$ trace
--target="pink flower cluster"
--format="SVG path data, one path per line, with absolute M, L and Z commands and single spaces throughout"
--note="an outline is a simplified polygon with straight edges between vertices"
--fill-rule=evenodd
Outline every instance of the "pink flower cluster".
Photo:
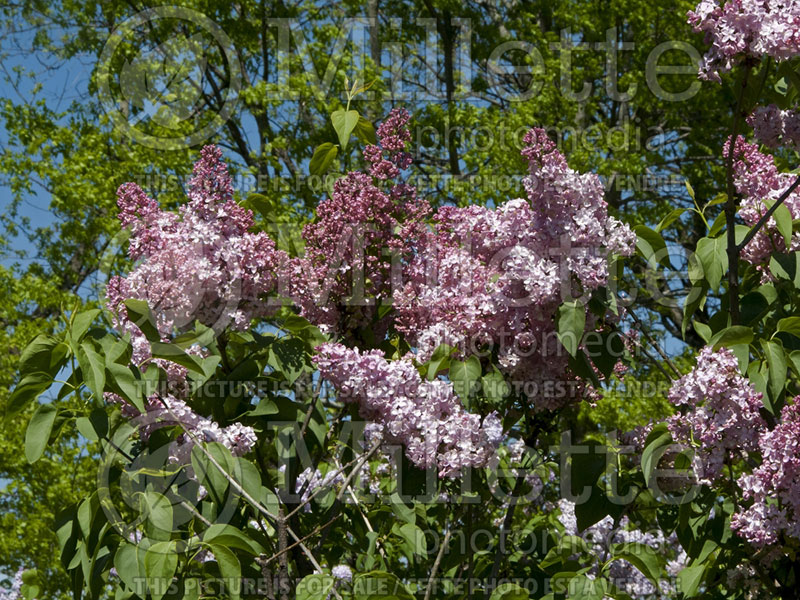
M 326 331 L 349 334 L 363 327 L 374 327 L 378 304 L 390 301 L 393 284 L 401 274 L 399 270 L 401 264 L 410 258 L 414 250 L 413 242 L 419 235 L 423 220 L 429 213 L 428 202 L 417 198 L 414 188 L 401 184 L 392 185 L 388 190 L 381 187 L 372 179 L 384 180 L 398 176 L 399 169 L 408 167 L 410 156 L 403 150 L 410 135 L 406 127 L 409 116 L 405 110 L 395 108 L 378 129 L 380 145 L 368 145 L 363 154 L 370 163 L 372 176 L 358 172 L 351 172 L 335 182 L 332 196 L 318 205 L 316 221 L 304 227 L 305 255 L 291 261 L 289 266 L 290 294 L 304 316 Z M 389 325 L 385 320 L 376 330 L 379 338 Z
M 278 274 L 287 260 L 266 233 L 248 233 L 253 224 L 252 213 L 234 202 L 231 181 L 218 148 L 208 146 L 203 149 L 188 186 L 189 203 L 181 206 L 179 213 L 164 211 L 134 183 L 123 184 L 118 191 L 119 217 L 123 225 L 132 229 L 129 252 L 132 259 L 141 261 L 126 277 L 113 277 L 107 288 L 108 306 L 125 329 L 136 335 L 139 329 L 129 322 L 123 300 L 134 298 L 147 301 L 156 316 L 158 330 L 164 337 L 196 320 L 218 329 L 231 325 L 239 329 L 245 328 L 252 318 L 269 314 L 272 308 L 263 298 L 275 290 Z
M 779 62 L 800 54 L 800 0 L 730 0 L 721 5 L 715 0 L 701 0 L 694 10 L 688 13 L 688 21 L 696 32 L 705 32 L 706 42 L 711 45 L 701 63 L 700 74 L 702 78 L 719 82 L 721 73 L 730 71 L 735 63 L 744 57 L 760 58 L 766 54 Z
M 672 384 L 668 397 L 675 406 L 688 408 L 685 414 L 677 413 L 668 420 L 668 426 L 675 442 L 695 446 L 694 471 L 699 482 L 709 484 L 722 475 L 725 461 L 741 458 L 742 453 L 757 451 L 759 447 L 759 434 L 767 426 L 759 413 L 762 395 L 755 391 L 749 381 L 740 374 L 736 356 L 725 347 L 715 351 L 707 346 L 700 351 L 696 366 L 685 376 Z
M 769 208 L 767 202 L 776 200 L 791 186 L 796 176 L 789 173 L 780 173 L 772 156 L 760 152 L 756 144 L 749 144 L 739 135 L 734 146 L 734 159 L 733 163 L 734 181 L 737 193 L 742 197 L 739 214 L 746 224 L 752 227 Z M 767 262 L 772 254 L 786 252 L 787 248 L 783 237 L 779 232 L 774 217 L 771 217 L 746 247 L 742 251 L 742 257 L 749 262 L 759 265 Z M 800 218 L 800 192 L 794 191 L 784 202 L 794 220 Z M 793 234 L 789 250 L 800 250 L 800 235 Z M 730 150 L 730 141 L 728 141 L 722 152 L 726 158 Z
M 139 425 L 140 438 L 146 442 L 154 430 L 159 428 L 178 425 L 187 430 L 200 442 L 217 442 L 229 449 L 234 456 L 243 456 L 253 448 L 257 440 L 254 429 L 236 422 L 223 428 L 213 421 L 196 413 L 182 400 L 170 394 L 160 396 L 153 396 L 148 400 L 145 413 L 132 419 Z M 196 442 L 190 435 L 182 432 L 169 445 L 169 463 L 185 465 L 190 463 L 192 450 Z
M 270 314 L 275 309 L 264 297 L 275 290 L 278 276 L 288 259 L 265 233 L 248 233 L 253 224 L 252 213 L 234 202 L 231 180 L 218 148 L 207 146 L 202 150 L 188 187 L 189 202 L 181 207 L 178 213 L 164 211 L 134 183 L 123 184 L 117 193 L 122 225 L 131 227 L 130 257 L 139 262 L 127 276 L 111 278 L 107 290 L 107 304 L 121 329 L 131 334 L 133 349 L 132 363 L 140 366 L 151 358 L 150 344 L 138 326 L 129 320 L 124 301 L 133 298 L 147 301 L 154 315 L 161 340 L 168 341 L 175 332 L 197 320 L 218 330 L 230 326 L 243 330 L 253 318 Z M 144 415 L 115 394 L 105 394 L 108 400 L 122 405 L 124 414 L 135 419 L 145 441 L 153 428 L 178 422 L 203 441 L 219 441 L 238 456 L 247 453 L 256 442 L 254 429 L 235 423 L 222 429 L 217 423 L 192 411 L 185 401 L 187 369 L 164 359 L 151 361 L 164 369 L 173 394 L 154 394 L 149 397 Z M 188 463 L 193 442 L 189 436 L 181 433 L 170 448 L 170 460 L 182 464 Z M 188 353 L 202 354 L 202 350 L 194 346 Z
M 421 378 L 410 357 L 392 361 L 385 360 L 383 352 L 376 350 L 363 352 L 337 344 L 330 343 L 320 346 L 315 360 L 321 375 L 335 386 L 339 399 L 346 402 L 358 402 L 361 416 L 384 426 L 384 439 L 389 443 L 402 443 L 408 457 L 419 468 L 437 468 L 440 477 L 453 477 L 458 475 L 464 467 L 485 467 L 504 436 L 499 416 L 492 412 L 482 420 L 479 415 L 469 413 L 464 409 L 449 383 L 441 380 L 428 381 Z
M 771 430 L 762 431 L 758 443 L 762 456 L 761 465 L 754 470 L 752 474 L 743 476 L 739 482 L 743 490 L 745 498 L 753 500 L 753 504 L 734 515 L 731 526 L 746 540 L 759 547 L 779 543 L 782 534 L 800 541 L 800 397 L 783 407 L 780 422 Z
M 370 174 L 379 179 L 383 180 L 396 178 L 401 170 L 409 167 L 412 161 L 412 155 L 405 151 L 406 145 L 411 140 L 411 134 L 407 127 L 410 116 L 405 109 L 394 109 L 387 117 L 379 127 L 376 133 L 381 145 L 368 145 L 364 151 L 364 156 L 370 164 Z
M 773 103 L 766 107 L 758 107 L 750 116 L 747 121 L 754 129 L 754 135 L 761 143 L 771 148 L 776 148 L 780 146 L 790 146 L 794 148 L 800 148 L 800 113 L 796 110 L 782 110 Z
M 607 260 L 610 254 L 631 255 L 636 237 L 629 228 L 609 215 L 598 176 L 574 172 L 542 129 L 532 129 L 526 136 L 523 154 L 529 161 L 529 173 L 524 181 L 528 198 L 507 201 L 494 209 L 478 206 L 441 208 L 435 216 L 434 229 L 419 242 L 419 250 L 405 270 L 405 285 L 394 293 L 397 326 L 417 348 L 420 357 L 425 360 L 437 345 L 444 343 L 474 351 L 476 343 L 497 348 L 502 369 L 516 378 L 542 385 L 563 379 L 568 360 L 555 335 L 554 315 L 562 301 L 591 292 L 606 283 L 608 276 Z M 569 394 L 537 397 L 537 409 L 556 409 L 570 399 Z

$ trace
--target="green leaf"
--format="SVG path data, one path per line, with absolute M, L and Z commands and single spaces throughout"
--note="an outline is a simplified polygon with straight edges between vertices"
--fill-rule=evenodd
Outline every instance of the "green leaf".
M 659 233 L 663 230 L 668 227 L 677 220 L 685 213 L 687 209 L 683 208 L 676 208 L 669 213 L 660 221 L 655 230 L 656 233 Z
M 225 583 L 229 598 L 236 600 L 240 599 L 241 587 L 241 566 L 240 562 L 234 553 L 228 548 L 224 546 L 215 544 L 210 544 L 209 546 L 216 560 L 219 567 L 220 573 Z
M 469 397 L 474 385 L 481 376 L 482 370 L 480 360 L 474 356 L 470 356 L 466 361 L 452 361 L 450 367 L 448 376 L 452 383 L 455 391 L 462 400 L 467 408 L 469 408 Z
M 612 545 L 612 560 L 625 560 L 632 564 L 640 571 L 656 586 L 658 587 L 661 573 L 661 567 L 658 554 L 654 548 L 642 543 L 630 542 L 631 543 L 617 544 Z
M 787 249 L 791 248 L 792 228 L 792 215 L 785 203 L 782 203 L 775 211 L 772 216 L 776 223 L 778 231 L 783 238 Z
M 137 546 L 122 541 L 115 554 L 113 562 L 120 578 L 127 588 L 131 590 L 136 590 L 142 578 L 146 576 L 144 566 L 144 550 Z
M 393 494 L 390 498 L 390 504 L 392 512 L 400 519 L 406 523 L 415 524 L 416 522 L 416 513 L 413 507 L 406 505 L 398 494 Z
M 740 299 L 740 317 L 743 324 L 751 324 L 762 316 L 769 306 L 769 303 L 765 296 L 759 291 L 754 291 L 747 294 Z
M 23 376 L 35 372 L 49 373 L 54 378 L 65 362 L 69 348 L 57 339 L 45 334 L 40 334 L 29 343 L 21 353 L 18 367 L 20 372 Z
M 298 584 L 296 590 L 296 600 L 325 600 L 330 596 L 330 592 L 334 585 L 335 581 L 331 575 L 319 574 L 313 574 L 305 577 Z
M 657 232 L 644 225 L 639 225 L 633 228 L 637 236 L 636 248 L 639 254 L 654 267 L 658 264 L 669 266 L 669 258 L 666 245 L 661 235 Z
M 705 564 L 698 564 L 685 567 L 678 573 L 678 579 L 679 587 L 678 591 L 682 593 L 684 598 L 689 598 L 697 595 L 702 581 L 705 570 Z
M 37 569 L 27 569 L 21 575 L 22 582 L 20 589 L 22 596 L 25 600 L 33 600 L 41 595 L 41 582 L 39 577 L 39 573 Z
M 427 379 L 430 381 L 434 379 L 440 371 L 445 370 L 449 367 L 450 361 L 450 357 L 456 349 L 446 344 L 440 344 L 434 351 L 428 363 L 427 374 Z
M 272 203 L 268 197 L 262 194 L 254 193 L 250 193 L 242 204 L 243 206 L 261 214 L 265 220 L 270 221 L 274 213 Z
M 777 324 L 777 332 L 786 332 L 791 334 L 797 337 L 800 337 L 800 317 L 787 317 L 779 320 Z
M 721 211 L 714 220 L 711 224 L 708 231 L 707 237 L 712 238 L 716 238 L 726 225 L 727 224 L 725 211 Z
M 671 435 L 667 429 L 666 425 L 662 423 L 655 426 L 648 435 L 645 442 L 645 446 L 642 454 L 641 463 L 642 470 L 646 484 L 650 487 L 653 476 L 657 466 L 658 460 L 662 454 L 660 451 L 663 447 L 672 443 Z
M 576 300 L 565 302 L 559 307 L 557 321 L 558 338 L 564 347 L 571 356 L 575 357 L 584 332 L 586 316 L 583 304 Z
M 780 279 L 788 280 L 792 282 L 796 288 L 800 288 L 800 252 L 796 252 L 789 254 L 777 254 L 770 257 L 770 272 Z
M 191 463 L 198 481 L 207 489 L 210 497 L 217 504 L 224 502 L 229 484 L 228 478 L 209 458 L 206 453 L 210 454 L 219 466 L 230 476 L 235 464 L 232 455 L 221 443 L 211 442 L 206 444 L 193 446 L 191 454 Z
M 685 186 L 690 197 L 693 201 L 697 199 L 696 198 L 695 192 L 693 188 L 688 179 L 686 180 L 685 181 Z
M 94 350 L 93 346 L 84 341 L 77 349 L 76 354 L 84 381 L 94 396 L 96 400 L 102 401 L 105 384 L 105 368 L 104 359 Z
M 727 253 L 726 238 L 723 236 L 715 238 L 701 238 L 698 242 L 695 255 L 697 259 L 702 266 L 702 273 L 704 278 L 709 284 L 711 290 L 717 290 L 721 282 L 723 275 L 728 270 L 728 260 Z
M 377 138 L 373 124 L 367 119 L 362 116 L 359 116 L 358 121 L 355 128 L 355 132 L 358 138 L 366 144 L 370 144 L 374 145 L 377 144 Z
M 153 600 L 161 600 L 168 590 L 172 582 L 178 563 L 178 557 L 175 551 L 175 541 L 164 541 L 155 543 L 147 549 L 144 558 L 144 565 L 149 589 Z
M 481 378 L 481 388 L 483 396 L 494 405 L 499 405 L 510 392 L 510 388 L 503 375 L 495 366 L 492 371 Z
M 197 345 L 201 347 L 206 347 L 213 343 L 215 339 L 215 334 L 214 330 L 198 323 L 197 328 L 193 331 L 186 332 L 173 338 L 171 342 L 184 350 L 192 346 Z
M 490 600 L 528 600 L 530 597 L 529 592 L 525 589 L 515 584 L 509 583 L 504 583 L 497 587 L 490 597 Z
M 399 579 L 394 575 L 384 572 L 374 571 L 356 576 L 353 585 L 353 595 L 356 600 L 415 600 L 413 596 Z
M 345 111 L 340 109 L 331 113 L 331 120 L 338 137 L 342 150 L 346 149 L 349 139 L 359 120 L 359 113 L 354 110 Z
M 752 327 L 738 326 L 732 326 L 724 329 L 713 335 L 709 341 L 715 350 L 722 346 L 729 347 L 740 344 L 750 344 L 754 338 L 754 333 Z
M 222 545 L 244 551 L 253 556 L 257 556 L 265 551 L 261 545 L 250 538 L 243 532 L 236 528 L 227 524 L 216 523 L 207 528 L 202 535 L 202 540 L 208 544 Z M 254 498 L 259 499 L 258 494 Z
M 137 379 L 131 367 L 112 362 L 106 364 L 106 375 L 108 386 L 112 391 L 121 397 L 133 406 L 137 408 L 141 413 L 145 412 L 143 393 L 146 381 Z
M 53 378 L 50 374 L 42 372 L 36 372 L 25 375 L 15 388 L 9 398 L 7 403 L 5 416 L 7 419 L 22 411 L 28 403 L 36 399 L 49 388 L 53 381 Z
M 709 342 L 712 336 L 712 332 L 711 328 L 707 325 L 696 320 L 693 321 L 693 326 L 695 330 L 706 343 L 710 343 Z
M 173 529 L 173 515 L 172 504 L 169 498 L 155 491 L 148 490 L 142 493 L 140 497 L 140 512 L 155 529 L 157 532 L 169 534 Z
M 681 332 L 684 339 L 686 335 L 686 330 L 696 311 L 703 306 L 705 303 L 708 290 L 708 286 L 706 282 L 698 283 L 693 279 L 694 284 L 689 290 L 684 302 L 682 313 L 683 317 L 682 321 Z M 697 262 L 697 259 L 690 258 L 689 264 L 690 274 L 691 275 L 692 264 Z
M 326 142 L 316 148 L 309 163 L 309 174 L 321 176 L 326 172 L 338 154 L 338 147 L 332 143 Z
M 310 368 L 307 346 L 302 340 L 294 337 L 284 337 L 275 340 L 271 345 L 269 349 L 268 360 L 268 364 L 281 373 L 289 384 L 293 384 L 302 373 Z
M 769 395 L 771 402 L 771 406 L 767 406 L 768 410 L 776 415 L 779 408 L 778 404 L 783 394 L 787 376 L 787 364 L 785 352 L 781 342 L 774 340 L 762 340 L 761 343 L 769 369 L 767 378 Z
M 92 309 L 78 313 L 71 321 L 70 335 L 73 345 L 77 347 L 93 322 L 101 312 L 99 309 Z
M 186 353 L 182 348 L 175 344 L 159 342 L 151 342 L 151 349 L 153 357 L 168 360 L 201 375 L 206 375 L 201 363 L 193 356 Z
M 26 430 L 25 445 L 25 452 L 26 458 L 29 463 L 34 463 L 41 457 L 47 444 L 58 410 L 53 404 L 41 404 L 33 414 Z
M 161 336 L 157 329 L 155 317 L 146 301 L 137 299 L 126 299 L 124 303 L 129 320 L 135 324 L 139 328 L 149 341 L 154 342 L 160 341 Z
M 76 425 L 79 431 L 83 436 L 92 441 L 97 441 L 107 435 L 109 426 L 108 417 L 103 409 L 98 408 L 92 411 L 89 417 L 81 417 L 76 419 Z
M 399 524 L 395 523 L 392 528 L 392 533 L 400 537 L 404 542 L 407 557 L 410 559 L 415 555 L 420 556 L 424 555 L 426 551 L 426 545 L 425 536 L 422 530 L 414 524 L 410 523 Z

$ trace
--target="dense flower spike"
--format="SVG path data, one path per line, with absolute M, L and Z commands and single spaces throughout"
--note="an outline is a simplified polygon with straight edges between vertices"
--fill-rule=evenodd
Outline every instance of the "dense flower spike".
M 720 73 L 730 71 L 734 64 L 744 57 L 760 58 L 766 54 L 779 62 L 800 54 L 800 0 L 730 0 L 721 5 L 715 0 L 702 0 L 693 11 L 688 12 L 688 21 L 696 32 L 705 32 L 706 40 L 711 46 L 701 62 L 700 73 L 702 78 L 720 82 Z
M 699 354 L 696 365 L 690 373 L 673 383 L 669 393 L 669 400 L 675 405 L 688 407 L 686 414 L 677 414 L 670 418 L 668 425 L 675 442 L 696 446 L 693 466 L 698 482 L 710 484 L 723 474 L 723 467 L 727 460 L 739 458 L 742 453 L 757 451 L 759 434 L 767 426 L 759 413 L 761 394 L 757 393 L 747 379 L 740 374 L 737 359 L 726 347 L 715 351 L 707 345 Z
M 108 305 L 124 329 L 140 335 L 137 328 L 128 321 L 123 301 L 130 298 L 146 300 L 156 315 L 158 330 L 166 338 L 174 331 L 197 320 L 210 327 L 223 328 L 230 325 L 238 329 L 245 328 L 252 318 L 268 315 L 273 308 L 262 298 L 275 290 L 279 273 L 287 259 L 265 233 L 247 233 L 253 222 L 252 213 L 234 202 L 230 178 L 218 148 L 208 146 L 203 149 L 189 184 L 189 202 L 181 207 L 179 214 L 164 211 L 135 184 L 124 184 L 119 191 L 120 221 L 132 229 L 130 257 L 142 260 L 126 277 L 114 277 L 107 286 Z
M 597 176 L 573 171 L 542 129 L 533 129 L 526 135 L 523 155 L 528 159 L 530 172 L 525 182 L 528 198 L 507 201 L 494 210 L 478 206 L 441 208 L 435 216 L 434 231 L 428 234 L 406 272 L 406 284 L 395 293 L 398 326 L 416 346 L 424 360 L 438 344 L 445 343 L 470 351 L 487 344 L 497 348 L 503 370 L 543 391 L 551 384 L 561 384 L 550 393 L 536 393 L 536 409 L 555 409 L 577 395 L 563 386 L 573 382 L 563 378 L 568 360 L 555 335 L 554 316 L 561 302 L 603 286 L 608 278 L 607 260 L 610 254 L 631 255 L 636 238 L 628 227 L 608 215 L 601 182 Z
M 408 168 L 412 161 L 412 155 L 405 151 L 407 142 L 411 140 L 411 134 L 407 126 L 410 116 L 406 109 L 393 109 L 376 131 L 380 146 L 368 145 L 364 151 L 364 158 L 371 163 L 370 174 L 378 179 L 384 180 L 397 178 L 400 170 Z
M 800 396 L 782 409 L 780 423 L 772 430 L 763 432 L 758 441 L 763 463 L 750 474 L 743 476 L 739 482 L 743 490 L 745 498 L 753 500 L 753 504 L 733 516 L 732 527 L 744 538 L 756 546 L 761 547 L 779 542 L 782 534 L 800 541 Z
M 290 267 L 291 295 L 300 308 L 301 314 L 327 331 L 347 334 L 374 323 L 378 304 L 391 300 L 392 282 L 400 276 L 399 268 L 403 261 L 408 261 L 414 250 L 414 240 L 418 238 L 429 209 L 428 202 L 417 197 L 414 188 L 398 183 L 387 190 L 377 185 L 373 178 L 383 180 L 396 177 L 400 169 L 408 166 L 411 157 L 402 150 L 410 135 L 406 125 L 409 117 L 405 110 L 395 109 L 377 130 L 381 146 L 368 146 L 363 154 L 371 164 L 371 175 L 353 171 L 335 182 L 332 196 L 318 206 L 316 221 L 304 227 L 305 255 L 292 261 Z M 386 325 L 385 321 L 376 331 L 379 338 Z
M 128 319 L 125 299 L 146 300 L 155 317 L 158 331 L 163 340 L 169 340 L 172 334 L 196 320 L 218 330 L 229 326 L 244 329 L 253 318 L 269 315 L 275 309 L 264 297 L 275 290 L 278 276 L 288 259 L 265 233 L 248 233 L 253 224 L 252 213 L 234 202 L 230 176 L 218 148 L 207 146 L 202 151 L 188 186 L 189 202 L 180 207 L 179 213 L 164 211 L 135 184 L 124 184 L 117 193 L 122 225 L 131 227 L 130 256 L 139 262 L 127 276 L 111 278 L 107 290 L 107 302 L 121 329 L 131 333 L 133 349 L 132 363 L 140 365 L 151 358 L 150 344 L 140 329 Z M 144 440 L 154 428 L 177 422 L 202 441 L 219 441 L 237 455 L 248 453 L 255 442 L 254 429 L 235 423 L 224 428 L 191 410 L 184 400 L 187 393 L 186 368 L 168 361 L 157 359 L 152 362 L 165 370 L 171 393 L 150 395 L 143 415 L 114 394 L 105 394 L 108 400 L 122 405 L 124 413 L 139 423 Z M 194 441 L 182 433 L 170 447 L 170 460 L 182 464 L 187 464 Z M 201 348 L 188 349 L 190 354 L 202 354 Z
M 466 412 L 454 392 L 451 384 L 440 380 L 427 381 L 421 378 L 410 358 L 387 362 L 380 350 L 365 352 L 330 343 L 318 348 L 319 355 L 315 359 L 322 376 L 333 384 L 341 401 L 359 403 L 361 415 L 366 419 L 382 424 L 386 441 L 390 443 L 402 443 L 411 462 L 421 468 L 437 468 L 440 477 L 452 477 L 458 475 L 463 467 L 482 467 L 486 465 L 503 437 L 502 425 L 495 412 L 488 415 L 481 421 L 480 416 Z
M 779 172 L 772 156 L 761 153 L 756 145 L 747 142 L 739 135 L 734 146 L 734 159 L 733 163 L 734 181 L 737 193 L 742 197 L 739 214 L 749 227 L 755 225 L 771 204 L 779 198 L 794 182 L 796 175 Z M 754 264 L 760 265 L 768 261 L 772 254 L 787 252 L 785 240 L 779 231 L 775 220 L 772 216 L 742 251 L 742 258 Z M 794 191 L 784 202 L 794 220 L 800 218 L 800 192 Z M 800 250 L 800 235 L 794 233 L 792 237 L 789 250 Z M 723 149 L 724 157 L 729 156 L 730 140 Z

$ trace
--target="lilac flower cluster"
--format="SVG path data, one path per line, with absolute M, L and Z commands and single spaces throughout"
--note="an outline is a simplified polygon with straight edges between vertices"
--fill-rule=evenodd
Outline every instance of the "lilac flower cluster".
M 175 332 L 197 320 L 210 327 L 244 329 L 253 318 L 269 315 L 275 309 L 264 298 L 276 289 L 278 276 L 288 259 L 265 233 L 248 233 L 254 223 L 252 213 L 234 202 L 231 180 L 218 148 L 207 146 L 202 150 L 188 187 L 189 202 L 181 207 L 178 213 L 163 210 L 135 184 L 124 184 L 118 191 L 121 224 L 131 228 L 129 255 L 139 262 L 127 276 L 111 278 L 107 290 L 107 304 L 121 329 L 132 334 L 132 363 L 139 366 L 151 361 L 165 370 L 172 393 L 150 395 L 144 415 L 115 394 L 106 394 L 106 399 L 122 405 L 124 415 L 134 418 L 145 441 L 155 428 L 179 423 L 200 440 L 221 442 L 237 456 L 247 453 L 256 442 L 254 429 L 236 423 L 223 428 L 216 423 L 192 411 L 185 401 L 188 393 L 186 368 L 169 361 L 151 358 L 150 344 L 140 328 L 128 318 L 125 300 L 133 298 L 148 301 L 163 341 L 169 341 Z M 187 434 L 180 434 L 170 445 L 170 462 L 188 464 L 194 441 Z M 203 356 L 202 348 L 192 347 L 186 352 Z
M 637 543 L 650 547 L 658 553 L 669 557 L 665 571 L 673 580 L 689 561 L 674 532 L 668 538 L 658 529 L 650 531 L 643 531 L 637 527 L 624 515 L 616 525 L 612 517 L 608 516 L 579 533 L 574 502 L 561 498 L 556 505 L 559 510 L 558 520 L 564 527 L 566 535 L 579 536 L 590 544 L 590 554 L 594 559 L 594 563 L 587 575 L 591 578 L 596 577 L 603 562 L 610 557 L 612 544 L 625 543 Z M 607 577 L 621 590 L 632 597 L 639 598 L 667 599 L 675 597 L 676 590 L 674 585 L 665 578 L 659 582 L 658 588 L 637 568 L 626 560 L 619 559 L 612 562 L 609 566 Z
M 742 510 L 733 516 L 732 527 L 745 539 L 757 547 L 761 547 L 778 543 L 783 535 L 800 540 L 800 396 L 782 409 L 780 422 L 771 430 L 762 431 L 758 441 L 763 461 L 751 474 L 742 476 L 739 481 L 746 499 L 753 499 L 751 507 Z
M 344 475 L 336 470 L 332 470 L 323 475 L 319 468 L 312 469 L 311 467 L 306 467 L 297 477 L 295 481 L 295 491 L 300 493 L 299 503 L 303 505 L 304 512 L 311 512 L 312 508 L 310 500 L 312 496 L 321 488 L 327 488 L 343 484 L 345 479 Z M 285 474 L 286 470 L 286 465 L 282 465 L 278 470 L 281 475 Z
M 754 136 L 763 144 L 771 148 L 776 148 L 780 146 L 789 146 L 795 148 L 800 148 L 800 112 L 790 109 L 782 110 L 773 103 L 768 106 L 756 108 L 754 112 L 748 117 L 747 121 L 754 129 Z
M 507 201 L 494 209 L 478 206 L 444 207 L 436 213 L 434 228 L 419 244 L 420 249 L 405 270 L 405 285 L 394 293 L 398 329 L 405 333 L 424 361 L 437 345 L 444 343 L 462 348 L 477 341 L 498 348 L 501 368 L 514 378 L 541 384 L 562 380 L 567 369 L 567 355 L 561 349 L 555 333 L 554 316 L 562 301 L 593 291 L 607 282 L 609 254 L 631 255 L 636 239 L 630 228 L 608 215 L 602 184 L 596 175 L 575 173 L 542 129 L 531 129 L 524 138 L 526 146 L 522 153 L 529 161 L 529 173 L 524 181 L 528 198 Z M 534 398 L 536 409 L 555 409 L 570 400 L 569 395 Z
M 182 400 L 172 395 L 150 397 L 146 406 L 146 412 L 142 415 L 133 418 L 140 426 L 140 436 L 145 442 L 156 428 L 180 424 L 201 442 L 217 442 L 229 449 L 234 456 L 242 456 L 251 450 L 257 441 L 254 430 L 237 422 L 223 428 L 213 421 L 196 413 Z M 196 442 L 186 433 L 181 433 L 170 444 L 168 462 L 185 465 L 190 463 L 191 451 Z
M 701 78 L 719 82 L 721 73 L 729 71 L 741 58 L 750 57 L 759 59 L 764 55 L 769 56 L 779 62 L 800 54 L 800 0 L 731 0 L 721 4 L 716 0 L 701 0 L 694 10 L 688 13 L 688 21 L 697 33 L 704 32 L 710 48 L 701 62 L 700 73 Z
M 380 145 L 368 145 L 364 151 L 364 156 L 370 164 L 370 174 L 379 179 L 383 180 L 396 178 L 401 170 L 409 167 L 412 161 L 412 155 L 405 151 L 406 145 L 411 140 L 411 134 L 407 127 L 410 116 L 405 109 L 394 109 L 377 129 L 377 136 L 380 141 Z
M 331 570 L 331 575 L 336 579 L 342 581 L 348 582 L 352 582 L 353 573 L 350 567 L 346 565 L 335 565 Z
M 19 600 L 21 596 L 20 592 L 23 581 L 22 580 L 22 575 L 25 569 L 21 566 L 16 573 L 12 582 L 12 586 L 10 590 L 0 590 L 0 600 Z
M 123 225 L 131 227 L 130 257 L 141 262 L 124 277 L 115 277 L 110 280 L 107 291 L 108 306 L 124 329 L 141 336 L 138 328 L 128 320 L 124 300 L 133 298 L 147 301 L 156 316 L 158 330 L 164 337 L 196 320 L 218 329 L 231 325 L 239 330 L 245 328 L 253 318 L 268 315 L 274 308 L 262 299 L 276 289 L 277 277 L 287 259 L 266 233 L 248 233 L 253 224 L 252 212 L 234 203 L 231 180 L 218 148 L 207 146 L 201 150 L 201 158 L 196 164 L 188 188 L 189 202 L 181 206 L 179 213 L 164 211 L 134 183 L 123 184 L 118 191 L 119 217 Z
M 332 196 L 318 205 L 316 220 L 304 228 L 305 254 L 291 261 L 287 278 L 290 283 L 290 294 L 303 315 L 326 331 L 349 334 L 361 327 L 374 326 L 378 304 L 391 300 L 392 285 L 398 275 L 397 266 L 412 256 L 413 244 L 429 211 L 428 203 L 418 198 L 414 189 L 403 184 L 392 185 L 388 190 L 378 186 L 372 177 L 382 181 L 396 177 L 400 169 L 408 167 L 411 157 L 403 150 L 410 134 L 406 126 L 409 116 L 405 110 L 394 109 L 378 130 L 380 145 L 368 145 L 363 154 L 371 165 L 370 174 L 351 172 L 335 182 Z M 385 319 L 377 328 L 377 336 L 385 331 L 388 324 Z
M 502 423 L 495 413 L 488 414 L 482 421 L 479 415 L 468 413 L 463 407 L 454 392 L 451 384 L 441 380 L 428 381 L 421 378 L 410 357 L 388 362 L 379 350 L 362 352 L 339 344 L 328 343 L 320 346 L 315 360 L 322 376 L 335 386 L 340 400 L 359 403 L 361 415 L 366 419 L 383 424 L 386 442 L 403 444 L 412 463 L 421 468 L 437 468 L 440 477 L 453 477 L 458 475 L 463 467 L 485 467 L 503 437 Z
M 761 394 L 757 393 L 747 379 L 740 374 L 737 360 L 734 354 L 724 347 L 715 351 L 709 345 L 700 351 L 696 366 L 685 376 L 673 383 L 668 398 L 675 406 L 688 408 L 685 414 L 678 413 L 669 418 L 668 425 L 674 441 L 695 447 L 693 468 L 698 481 L 709 484 L 722 475 L 725 461 L 738 458 L 744 453 L 758 451 L 759 433 L 767 426 L 759 413 Z
M 734 145 L 734 158 L 733 163 L 734 181 L 737 193 L 742 197 L 739 214 L 746 224 L 752 228 L 769 208 L 767 202 L 776 200 L 790 187 L 796 177 L 792 174 L 779 172 L 772 156 L 760 152 L 756 144 L 747 143 L 740 135 Z M 760 266 L 768 262 L 771 255 L 800 249 L 800 234 L 793 233 L 789 249 L 779 231 L 775 219 L 771 217 L 742 251 L 741 255 L 747 261 Z M 794 191 L 784 202 L 794 220 L 800 218 L 800 192 Z M 730 140 L 722 150 L 726 158 L 730 150 Z

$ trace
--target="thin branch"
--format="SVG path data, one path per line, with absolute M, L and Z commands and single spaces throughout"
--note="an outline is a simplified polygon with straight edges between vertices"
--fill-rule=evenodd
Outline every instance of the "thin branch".
M 168 404 L 161 399 L 161 401 L 167 411 L 180 426 L 186 434 L 201 450 L 211 463 L 223 476 L 236 491 L 240 494 L 255 508 L 265 516 L 277 524 L 279 524 L 284 520 L 281 516 L 273 514 L 243 488 L 241 484 L 226 471 L 205 447 L 201 441 L 175 416 Z M 315 569 L 322 573 L 322 567 L 298 535 L 286 524 L 286 531 L 298 544 Z M 335 590 L 332 591 L 337 600 L 342 600 L 341 595 Z
M 424 600 L 429 600 L 434 584 L 436 575 L 440 565 L 441 561 L 450 539 L 451 531 L 448 529 L 445 534 L 442 544 L 438 552 L 429 577 L 424 598 Z

